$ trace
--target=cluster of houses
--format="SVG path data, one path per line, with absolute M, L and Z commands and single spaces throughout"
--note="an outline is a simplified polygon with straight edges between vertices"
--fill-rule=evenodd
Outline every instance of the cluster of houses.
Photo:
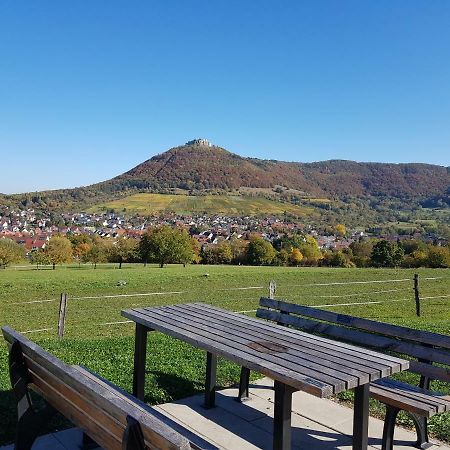
M 345 237 L 321 233 L 311 227 L 274 217 L 261 218 L 248 216 L 243 217 L 196 215 L 170 215 L 148 218 L 137 215 L 128 217 L 113 213 L 91 213 L 83 212 L 71 214 L 66 213 L 58 217 L 58 223 L 54 223 L 50 215 L 36 214 L 33 209 L 14 210 L 3 207 L 0 211 L 0 238 L 9 238 L 25 246 L 28 252 L 45 248 L 53 234 L 79 234 L 98 235 L 104 238 L 116 238 L 123 237 L 139 239 L 146 229 L 160 225 L 178 226 L 187 229 L 192 237 L 198 240 L 201 245 L 212 245 L 232 239 L 248 239 L 251 234 L 257 234 L 272 243 L 286 234 L 294 234 L 298 232 L 305 232 L 315 237 L 321 249 L 330 249 L 341 250 L 347 248 L 352 242 L 368 235 L 362 231 L 354 231 Z M 411 236 L 394 236 L 372 236 L 392 240 L 400 240 Z M 436 238 L 430 235 L 426 240 Z M 425 236 L 416 236 L 422 240 Z

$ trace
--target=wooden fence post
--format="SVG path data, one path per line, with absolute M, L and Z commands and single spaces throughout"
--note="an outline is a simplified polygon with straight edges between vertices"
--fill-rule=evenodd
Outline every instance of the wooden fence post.
M 421 314 L 420 308 L 420 304 L 419 285 L 419 276 L 420 275 L 416 274 L 414 276 L 414 291 L 416 307 L 416 314 L 419 318 Z
M 276 292 L 276 288 L 277 286 L 275 281 L 273 280 L 271 280 L 269 284 L 269 298 L 274 300 Z
M 62 339 L 64 335 L 65 321 L 67 309 L 67 294 L 65 293 L 61 293 L 60 304 L 59 312 L 58 329 L 58 337 Z

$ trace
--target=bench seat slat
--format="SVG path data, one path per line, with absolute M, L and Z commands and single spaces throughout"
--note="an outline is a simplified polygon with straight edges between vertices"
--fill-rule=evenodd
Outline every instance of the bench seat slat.
M 406 395 L 412 398 L 416 398 L 428 404 L 436 406 L 438 412 L 445 412 L 450 406 L 450 396 L 444 394 L 436 391 L 433 391 L 409 384 L 398 380 L 386 378 L 382 380 L 378 380 L 373 384 L 386 387 L 389 389 L 397 389 L 402 391 Z
M 50 401 L 52 397 L 61 397 L 69 402 L 75 407 L 79 407 L 86 412 L 89 421 L 97 421 L 97 416 L 98 406 L 92 404 L 87 398 L 71 387 L 67 385 L 49 371 L 35 363 L 31 358 L 25 356 L 25 360 L 31 376 L 31 380 L 34 385 L 42 390 L 42 382 L 47 387 L 49 392 L 45 395 Z M 113 431 L 118 436 L 122 435 L 126 427 L 125 416 L 120 421 L 105 413 L 102 417 L 102 422 L 106 429 Z
M 393 380 L 389 380 L 389 384 L 378 382 L 371 383 L 370 390 L 371 396 L 385 403 L 429 418 L 438 413 L 450 410 L 450 400 L 443 405 L 442 401 L 446 398 L 431 391 L 418 392 L 416 387 L 411 385 Z
M 107 421 L 103 426 L 99 422 L 99 418 L 89 415 L 85 404 L 81 401 L 76 405 L 63 396 L 58 394 L 51 384 L 47 383 L 47 380 L 42 379 L 36 374 L 34 374 L 34 385 L 36 392 L 44 398 L 51 405 L 90 436 L 94 441 L 102 447 L 114 450 L 122 450 L 122 438 L 124 428 L 121 429 L 121 433 L 118 435 L 114 433 L 115 430 L 107 426 Z

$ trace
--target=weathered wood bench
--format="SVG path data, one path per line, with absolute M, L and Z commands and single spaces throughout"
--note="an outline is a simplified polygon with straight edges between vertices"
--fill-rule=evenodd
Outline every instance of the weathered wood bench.
M 191 445 L 189 440 L 163 421 L 145 404 L 83 367 L 68 365 L 9 327 L 3 327 L 2 330 L 9 347 L 9 365 L 11 382 L 18 407 L 18 422 L 15 446 L 17 450 L 30 449 L 42 428 L 57 411 L 61 413 L 97 444 L 106 449 L 118 449 L 137 450 L 150 449 L 185 450 L 198 447 Z M 39 410 L 35 409 L 29 391 L 34 391 L 45 400 L 45 406 Z
M 407 411 L 413 419 L 417 433 L 417 447 L 427 448 L 429 442 L 427 428 L 427 419 L 436 414 L 450 410 L 450 397 L 431 390 L 432 380 L 450 383 L 450 336 L 375 321 L 318 309 L 267 298 L 260 298 L 260 307 L 256 313 L 257 317 L 276 322 L 281 325 L 291 326 L 297 329 L 385 352 L 411 358 L 409 371 L 420 375 L 419 385 L 415 386 L 392 379 L 383 379 L 370 383 L 370 395 L 386 405 L 386 413 L 383 434 L 383 450 L 392 450 L 393 441 L 396 418 L 400 410 Z M 245 390 L 249 374 L 243 369 L 241 376 L 241 390 Z

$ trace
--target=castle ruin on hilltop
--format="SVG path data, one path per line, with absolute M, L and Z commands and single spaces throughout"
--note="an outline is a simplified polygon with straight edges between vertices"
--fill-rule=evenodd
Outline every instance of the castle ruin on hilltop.
M 199 145 L 211 147 L 212 145 L 207 139 L 201 138 L 200 139 L 196 139 L 186 142 L 186 145 Z

